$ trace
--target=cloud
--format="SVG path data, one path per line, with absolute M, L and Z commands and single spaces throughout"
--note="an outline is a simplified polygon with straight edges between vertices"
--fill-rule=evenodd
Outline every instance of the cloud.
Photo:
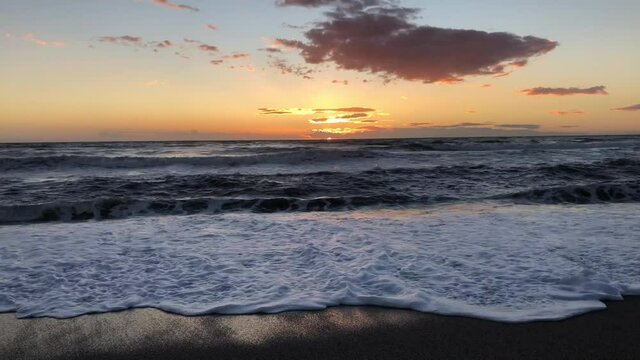
M 65 43 L 60 41 L 56 41 L 48 42 L 37 37 L 32 33 L 27 33 L 21 38 L 25 41 L 33 43 L 39 46 L 45 47 L 48 46 L 56 47 L 59 48 L 64 47 L 67 45 Z M 6 33 L 5 36 L 6 38 L 10 38 L 14 37 L 9 33 Z
M 414 127 L 423 127 L 431 125 L 431 123 L 425 122 L 413 122 L 415 123 L 410 123 L 409 126 Z
M 540 128 L 541 126 L 537 124 L 498 124 L 500 125 L 495 125 L 496 128 L 517 129 L 522 129 L 535 130 Z
M 417 13 L 416 9 L 400 7 L 391 1 L 361 0 L 344 1 L 314 0 L 282 0 L 279 4 L 283 6 L 290 5 L 313 7 L 323 5 L 336 5 L 334 9 L 326 13 L 327 19 L 317 23 L 304 34 L 306 41 L 279 39 L 283 45 L 297 49 L 308 64 L 319 64 L 332 63 L 341 69 L 377 74 L 387 81 L 398 79 L 420 81 L 427 83 L 441 82 L 450 83 L 462 81 L 465 76 L 506 74 L 508 68 L 525 66 L 530 58 L 545 54 L 558 46 L 557 42 L 532 36 L 520 36 L 505 32 L 490 32 L 471 30 L 440 28 L 412 23 L 412 19 Z
M 165 41 L 162 41 L 154 43 L 154 46 L 160 48 L 168 48 L 173 46 L 172 42 L 168 40 L 163 40 Z
M 579 88 L 575 87 L 565 88 L 557 88 L 539 87 L 521 90 L 522 93 L 529 96 L 537 96 L 544 95 L 561 96 L 584 95 L 608 95 L 608 92 L 606 91 L 606 87 L 601 85 L 588 88 Z
M 483 88 L 492 88 L 493 85 L 491 84 L 484 84 L 480 86 Z
M 38 38 L 33 34 L 32 33 L 28 33 L 23 36 L 23 39 L 26 41 L 31 42 L 39 46 L 46 46 L 47 44 L 47 42 Z
M 376 112 L 374 108 L 353 106 L 354 107 L 330 108 L 259 108 L 259 114 L 264 115 L 301 115 L 326 114 L 332 117 L 341 117 L 345 119 L 361 118 L 370 116 L 370 113 Z
M 617 108 L 611 110 L 618 111 L 626 111 L 631 112 L 636 111 L 640 111 L 640 104 L 637 104 L 633 105 Z
M 371 115 L 370 114 L 361 112 L 362 113 L 349 113 L 336 115 L 329 117 L 315 118 L 308 121 L 313 124 L 324 123 L 372 123 L 377 121 L 368 119 Z
M 128 35 L 121 36 L 103 36 L 98 38 L 98 41 L 116 44 L 121 45 L 125 45 L 138 46 L 143 47 L 147 45 L 143 43 L 141 36 L 139 37 Z
M 219 48 L 217 46 L 205 44 L 200 44 L 199 46 L 198 44 L 198 49 L 199 49 L 206 52 L 218 52 L 219 50 Z
M 259 108 L 258 110 L 260 115 L 293 115 L 297 116 L 310 115 L 316 115 L 307 121 L 311 124 L 348 124 L 352 125 L 357 124 L 368 124 L 356 128 L 361 130 L 365 127 L 378 122 L 378 120 L 372 118 L 374 115 L 379 116 L 386 116 L 389 114 L 377 112 L 377 114 L 375 109 L 367 107 L 362 107 L 352 106 L 354 107 L 330 108 Z M 350 127 L 348 129 L 355 129 Z
M 275 69 L 282 74 L 289 74 L 294 75 L 300 77 L 304 79 L 312 79 L 311 75 L 316 71 L 308 67 L 299 65 L 291 64 L 286 60 L 277 58 L 273 58 L 269 63 L 270 67 Z
M 220 65 L 228 61 L 249 61 L 251 58 L 250 54 L 241 52 L 237 52 L 229 55 L 222 56 L 221 58 L 210 61 L 212 65 Z M 247 67 L 248 71 L 249 67 L 246 66 L 250 66 L 251 71 L 255 71 L 254 70 L 252 65 L 241 65 L 238 67 Z M 232 68 L 234 68 L 233 65 Z
M 339 135 L 343 136 L 348 135 L 352 135 L 378 131 L 384 131 L 386 128 L 370 125 L 365 126 L 351 127 L 342 127 L 334 128 L 330 127 L 326 128 L 316 128 L 311 130 L 312 134 L 310 135 L 313 137 L 321 137 Z
M 366 112 L 375 112 L 376 110 L 372 108 L 362 107 L 346 107 L 342 108 L 324 109 L 314 109 L 314 111 L 319 112 L 351 112 L 355 113 L 362 112 L 368 113 Z
M 297 108 L 259 108 L 258 110 L 260 115 L 311 115 L 317 113 L 313 109 Z
M 560 116 L 566 116 L 577 115 L 581 115 L 585 114 L 585 112 L 581 110 L 552 110 L 549 112 L 551 115 Z
M 197 40 L 190 39 L 184 38 L 184 42 L 188 44 L 195 44 L 196 48 L 199 50 L 210 53 L 217 52 L 220 50 L 217 46 L 207 44 L 201 41 Z
M 175 3 L 168 0 L 150 0 L 150 2 L 156 5 L 161 6 L 167 8 L 179 10 L 187 10 L 196 12 L 200 10 L 196 8 L 188 5 L 178 4 Z
M 332 84 L 336 84 L 347 85 L 350 83 L 346 80 L 332 80 Z
M 213 24 L 206 24 L 205 27 L 210 30 L 215 31 L 219 29 L 218 26 L 217 26 Z
M 235 53 L 230 54 L 232 55 L 227 55 L 223 57 L 224 59 L 235 60 L 245 60 L 250 58 L 250 54 L 241 52 L 237 52 Z
M 469 122 L 464 122 L 462 123 L 449 125 L 445 125 L 433 126 L 430 128 L 459 128 L 466 127 L 464 128 L 473 127 L 477 127 L 493 125 L 491 123 L 487 123 Z

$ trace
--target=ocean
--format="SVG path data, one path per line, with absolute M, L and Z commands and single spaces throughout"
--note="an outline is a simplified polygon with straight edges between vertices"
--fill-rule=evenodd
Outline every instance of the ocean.
M 14 312 L 20 317 L 67 317 L 149 306 L 184 315 L 270 313 L 294 310 L 315 310 L 338 305 L 371 305 L 513 322 L 561 319 L 605 307 L 603 300 L 621 300 L 624 295 L 640 295 L 640 136 L 577 136 L 569 137 L 461 138 L 427 139 L 300 141 L 162 142 L 0 144 L 0 312 Z

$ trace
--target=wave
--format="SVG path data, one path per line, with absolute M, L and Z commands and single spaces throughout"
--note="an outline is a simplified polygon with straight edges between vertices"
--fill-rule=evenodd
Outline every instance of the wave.
M 590 204 L 616 202 L 636 202 L 640 201 L 640 182 L 630 182 L 628 183 L 619 183 L 580 185 L 572 185 L 559 187 L 543 188 L 534 189 L 508 194 L 494 197 L 500 199 L 506 199 L 521 203 L 566 204 Z
M 323 149 L 315 149 L 311 150 L 286 151 L 272 153 L 236 156 L 207 156 L 185 157 L 150 157 L 128 156 L 113 157 L 70 155 L 20 157 L 0 157 L 0 171 L 26 170 L 48 168 L 67 168 L 82 167 L 109 168 L 142 168 L 176 166 L 186 166 L 227 167 L 266 164 L 279 164 L 294 165 L 309 162 L 328 162 L 354 158 L 373 158 L 377 156 L 374 151 Z
M 494 196 L 471 198 L 458 198 L 450 196 L 418 196 L 406 194 L 364 195 L 305 198 L 285 197 L 235 198 L 193 198 L 183 199 L 107 198 L 84 201 L 0 206 L 0 224 L 7 224 L 60 221 L 65 222 L 76 221 L 120 219 L 139 216 L 177 215 L 188 215 L 200 213 L 208 213 L 212 214 L 239 211 L 247 211 L 259 213 L 289 212 L 340 211 L 352 210 L 368 207 L 424 206 L 465 201 L 471 203 L 481 201 L 508 201 L 520 204 L 584 204 L 640 202 L 640 182 L 629 183 L 578 185 L 532 189 Z
M 311 212 L 316 211 L 336 211 L 383 205 L 386 206 L 403 205 L 414 203 L 435 203 L 453 200 L 442 197 L 420 197 L 416 198 L 402 195 L 384 195 L 376 196 L 321 197 L 308 199 L 280 197 L 272 198 L 208 198 L 156 200 L 118 198 L 100 199 L 92 201 L 66 202 L 56 202 L 43 204 L 0 206 L 0 224 L 61 221 L 65 222 L 74 221 L 118 219 L 139 216 L 172 215 L 189 215 L 199 213 L 217 213 L 237 211 L 250 211 L 260 213 L 269 213 L 291 211 Z

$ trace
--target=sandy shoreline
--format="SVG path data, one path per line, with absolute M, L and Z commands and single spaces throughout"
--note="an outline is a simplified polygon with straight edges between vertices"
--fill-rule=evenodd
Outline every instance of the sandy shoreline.
M 155 359 L 266 359 L 289 358 L 338 359 L 371 358 L 386 359 L 415 358 L 450 359 L 548 359 L 552 358 L 627 359 L 638 358 L 640 351 L 640 297 L 629 297 L 621 302 L 609 302 L 607 310 L 576 317 L 563 321 L 510 324 L 460 317 L 449 317 L 402 310 L 361 307 L 341 307 L 318 312 L 297 312 L 272 315 L 182 317 L 151 309 L 142 309 L 115 313 L 91 315 L 65 320 L 43 319 L 19 320 L 12 314 L 0 314 L 0 359 L 80 359 L 85 358 L 108 359 L 142 358 Z

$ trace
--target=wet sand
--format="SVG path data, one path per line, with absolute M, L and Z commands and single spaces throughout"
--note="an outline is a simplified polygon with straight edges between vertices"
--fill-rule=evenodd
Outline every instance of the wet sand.
M 640 297 L 629 297 L 622 302 L 609 302 L 607 310 L 587 314 L 562 321 L 510 324 L 460 317 L 449 317 L 402 310 L 362 307 L 340 307 L 317 312 L 296 312 L 274 315 L 182 317 L 151 309 L 141 309 L 115 313 L 91 315 L 66 320 L 44 319 L 17 319 L 14 314 L 0 314 L 0 359 L 300 359 L 579 359 L 640 359 Z

